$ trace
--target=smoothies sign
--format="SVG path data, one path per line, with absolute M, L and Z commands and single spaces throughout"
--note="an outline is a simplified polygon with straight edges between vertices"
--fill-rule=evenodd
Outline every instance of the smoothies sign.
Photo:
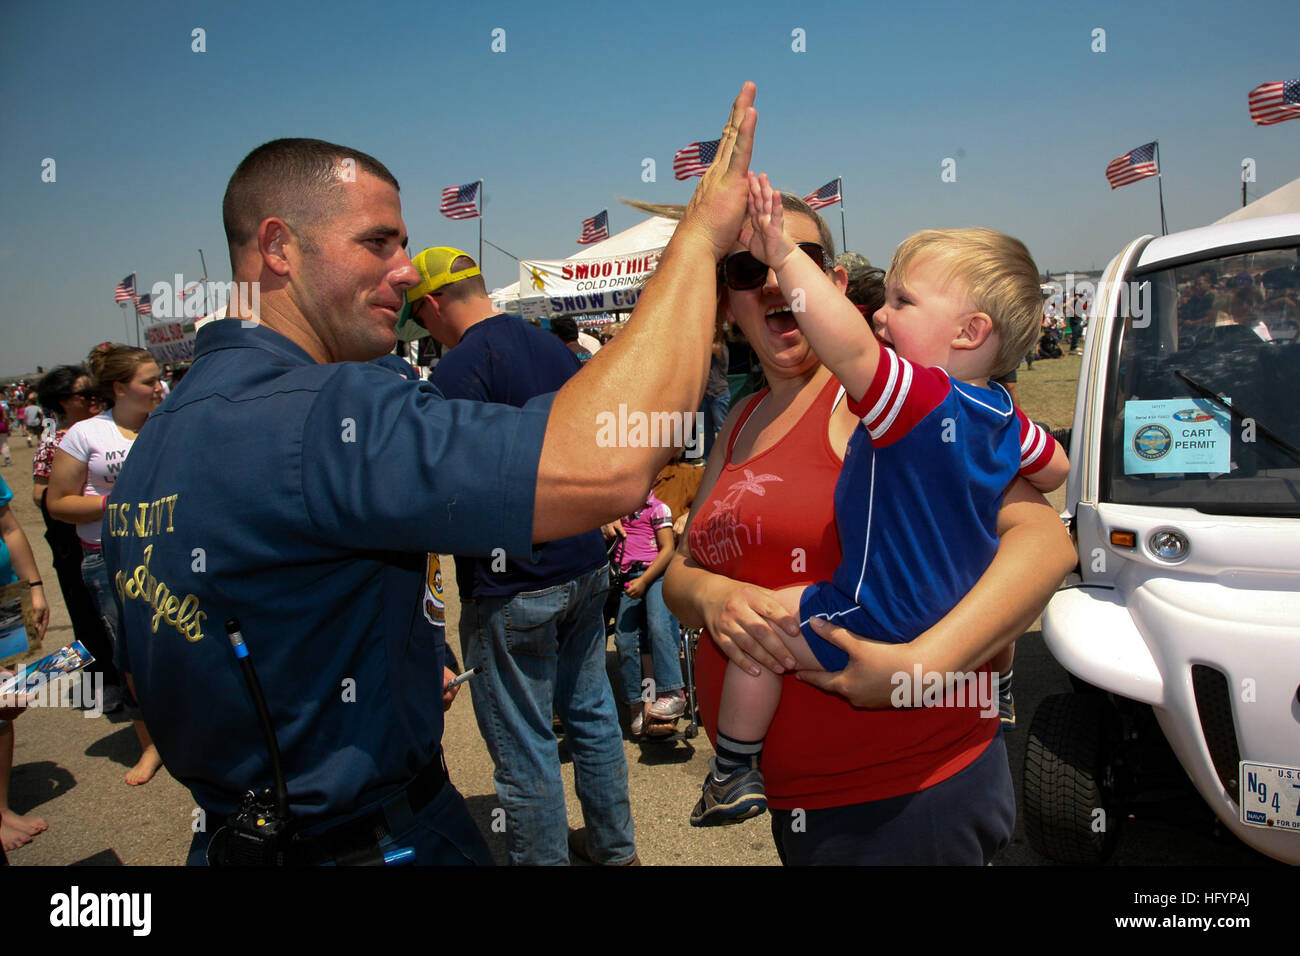
M 636 304 L 641 288 L 657 268 L 663 248 L 597 259 L 521 260 L 519 312 L 526 317 L 538 317 L 629 310 Z

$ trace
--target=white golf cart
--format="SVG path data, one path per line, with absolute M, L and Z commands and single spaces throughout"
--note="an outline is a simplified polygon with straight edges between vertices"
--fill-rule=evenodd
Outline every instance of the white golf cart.
M 1221 822 L 1248 845 L 1277 860 L 1300 864 L 1300 315 L 1300 213 L 1228 223 L 1129 243 L 1109 264 L 1099 283 L 1083 360 L 1069 450 L 1066 518 L 1077 545 L 1080 566 L 1044 612 L 1042 632 L 1049 650 L 1069 673 L 1076 692 L 1045 698 L 1032 720 L 1023 775 L 1028 839 L 1041 854 L 1064 862 L 1098 863 L 1110 856 L 1123 818 L 1152 789 L 1170 780 L 1143 749 L 1144 740 L 1162 732 L 1187 777 Z

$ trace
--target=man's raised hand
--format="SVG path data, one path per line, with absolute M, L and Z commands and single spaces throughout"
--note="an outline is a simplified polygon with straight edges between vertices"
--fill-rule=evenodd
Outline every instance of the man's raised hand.
M 678 229 L 697 232 L 712 246 L 715 259 L 720 260 L 737 240 L 747 212 L 748 174 L 752 153 L 757 114 L 753 106 L 756 88 L 752 82 L 746 82 L 732 105 L 730 115 L 721 135 L 715 159 L 698 184 Z

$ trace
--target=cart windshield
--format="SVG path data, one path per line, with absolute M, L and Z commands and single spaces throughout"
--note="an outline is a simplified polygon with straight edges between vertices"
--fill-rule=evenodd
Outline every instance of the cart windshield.
M 1300 516 L 1300 286 L 1300 263 L 1296 248 L 1281 248 L 1210 259 L 1130 273 L 1121 293 L 1121 311 L 1108 365 L 1106 423 L 1102 468 L 1102 499 L 1127 504 L 1193 508 L 1207 513 Z

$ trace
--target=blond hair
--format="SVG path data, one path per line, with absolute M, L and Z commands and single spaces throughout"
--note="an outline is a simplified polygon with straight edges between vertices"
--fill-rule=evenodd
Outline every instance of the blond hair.
M 988 314 L 999 337 L 998 347 L 989 370 L 990 377 L 1000 377 L 1014 370 L 1040 335 L 1042 301 L 1038 270 L 1027 248 L 1018 240 L 990 228 L 974 227 L 962 229 L 934 229 L 921 231 L 909 237 L 896 250 L 888 272 L 889 281 L 904 284 L 908 266 L 923 257 L 931 257 L 946 270 L 944 281 L 960 280 L 974 310 Z

